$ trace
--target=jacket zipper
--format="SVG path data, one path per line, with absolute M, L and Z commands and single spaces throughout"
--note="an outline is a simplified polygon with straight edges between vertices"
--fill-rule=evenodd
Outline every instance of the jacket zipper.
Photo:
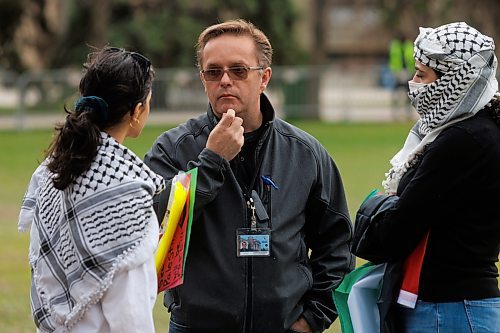
M 266 129 L 266 130 L 261 139 L 260 139 L 255 151 L 256 170 L 250 186 L 250 189 L 244 190 L 245 201 L 247 202 L 247 207 L 250 211 L 250 227 L 255 229 L 256 225 L 255 208 L 255 204 L 251 196 L 251 190 L 254 188 L 257 177 L 260 172 L 260 168 L 264 158 L 260 153 L 268 134 L 266 132 L 270 129 Z M 252 257 L 246 258 L 247 266 L 247 274 L 246 278 L 247 290 L 246 315 L 244 321 L 244 333 L 251 333 L 253 329 L 253 285 L 252 281 L 253 279 L 253 261 Z M 259 160 L 259 154 L 261 157 Z
M 248 333 L 252 332 L 253 301 L 253 286 L 252 282 L 253 272 L 253 262 L 251 256 L 246 259 L 247 270 L 246 281 L 247 286 L 246 309 L 246 314 L 244 322 L 244 332 Z M 250 195 L 245 194 L 245 198 L 247 206 L 247 208 L 250 212 L 250 228 L 255 230 L 257 223 L 255 213 L 255 205 L 254 201 Z

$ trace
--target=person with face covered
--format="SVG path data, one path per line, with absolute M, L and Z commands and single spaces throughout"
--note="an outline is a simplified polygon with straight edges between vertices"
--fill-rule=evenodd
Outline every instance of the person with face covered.
M 403 273 L 395 285 L 397 290 L 390 311 L 396 320 L 393 324 L 396 332 L 438 332 L 442 333 L 479 332 L 500 332 L 500 297 L 497 266 L 500 243 L 500 211 L 497 206 L 500 201 L 500 127 L 500 97 L 496 75 L 497 64 L 494 41 L 462 21 L 434 28 L 422 28 L 414 43 L 415 75 L 409 83 L 409 97 L 420 118 L 412 128 L 403 147 L 391 160 L 392 166 L 383 183 L 386 193 L 370 197 L 361 206 L 357 214 L 353 251 L 358 256 L 376 263 L 387 262 L 392 265 L 399 263 Z

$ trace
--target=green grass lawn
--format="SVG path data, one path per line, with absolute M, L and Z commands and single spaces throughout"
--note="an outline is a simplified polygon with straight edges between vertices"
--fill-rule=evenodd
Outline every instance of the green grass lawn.
M 43 158 L 43 152 L 50 142 L 52 133 L 49 129 L 17 132 L 13 131 L 0 132 L 0 301 L 0 332 L 34 332 L 34 326 L 31 318 L 29 300 L 29 269 L 27 256 L 29 239 L 28 234 L 17 234 L 17 217 L 21 201 L 32 173 Z M 314 135 L 328 149 L 341 172 L 348 200 L 351 216 L 353 216 L 365 196 L 374 188 L 380 188 L 384 174 L 389 168 L 389 160 L 401 146 L 411 125 L 407 123 L 387 124 L 335 124 L 312 121 L 295 121 L 296 125 Z M 142 157 L 159 134 L 169 127 L 147 127 L 139 139 L 128 140 L 125 144 Z M 159 297 L 154 310 L 157 332 L 167 332 L 168 317 Z M 340 332 L 337 321 L 328 332 Z

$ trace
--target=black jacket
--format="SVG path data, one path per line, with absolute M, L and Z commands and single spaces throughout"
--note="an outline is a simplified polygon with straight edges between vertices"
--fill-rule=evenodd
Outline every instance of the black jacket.
M 355 265 L 350 249 L 352 229 L 340 175 L 332 159 L 316 139 L 299 129 L 279 119 L 274 119 L 274 111 L 266 96 L 261 96 L 261 107 L 265 121 L 263 132 L 256 149 L 256 160 L 259 167 L 255 172 L 252 189 L 256 191 L 265 208 L 265 213 L 258 214 L 259 225 L 272 228 L 270 257 L 244 258 L 236 256 L 236 229 L 251 226 L 245 199 L 251 192 L 240 187 L 228 162 L 205 147 L 208 136 L 218 121 L 209 107 L 208 113 L 161 134 L 144 160 L 155 171 L 169 180 L 179 171 L 199 167 L 195 206 L 195 217 L 192 227 L 184 284 L 165 294 L 165 304 L 172 313 L 173 320 L 200 332 L 284 332 L 302 314 L 315 331 L 321 331 L 329 326 L 336 317 L 331 291 Z M 163 216 L 167 200 L 166 194 L 159 198 L 158 216 Z M 264 183 L 261 176 L 267 176 L 277 185 L 278 189 Z
M 388 261 L 399 262 L 407 257 L 428 230 L 430 233 L 420 279 L 419 299 L 430 302 L 449 302 L 499 297 L 497 261 L 500 247 L 500 210 L 498 206 L 500 199 L 500 128 L 486 111 L 480 111 L 477 115 L 452 125 L 441 132 L 435 140 L 426 147 L 419 163 L 407 172 L 400 181 L 397 195 L 391 197 L 377 196 L 367 200 L 361 207 L 357 215 L 353 251 L 358 256 L 376 262 Z

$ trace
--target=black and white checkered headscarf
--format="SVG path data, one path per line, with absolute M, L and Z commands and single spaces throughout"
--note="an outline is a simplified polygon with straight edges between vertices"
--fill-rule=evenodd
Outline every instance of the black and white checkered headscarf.
M 443 74 L 439 79 L 408 94 L 420 118 L 411 131 L 402 150 L 391 159 L 392 169 L 386 174 L 387 178 L 383 183 L 385 190 L 390 193 L 395 193 L 401 177 L 427 144 L 433 141 L 444 128 L 455 122 L 471 117 L 488 104 L 497 93 L 498 85 L 496 78 L 497 59 L 494 52 L 495 48 L 493 39 L 481 33 L 463 22 L 457 22 L 444 25 L 437 28 L 420 28 L 420 32 L 414 43 L 414 56 L 417 61 Z
M 139 266 L 151 258 L 156 248 L 159 236 L 157 221 L 152 205 L 153 196 L 164 189 L 164 180 L 152 171 L 131 151 L 106 133 L 101 133 L 102 141 L 96 156 L 89 169 L 76 179 L 74 183 L 62 191 L 55 189 L 52 180 L 53 174 L 47 169 L 45 161 L 35 172 L 23 201 L 19 219 L 19 230 L 30 230 L 30 262 L 32 269 L 31 304 L 33 316 L 37 327 L 44 332 L 68 332 L 83 317 L 90 306 L 99 302 L 111 284 L 116 273 Z
M 436 29 L 428 28 L 420 28 L 420 33 L 415 41 L 414 52 L 415 59 L 425 65 L 444 74 L 440 79 L 409 94 L 414 106 L 421 117 L 419 129 L 421 133 L 427 134 L 434 129 L 440 127 L 450 120 L 461 117 L 467 114 L 474 114 L 485 106 L 491 99 L 499 87 L 495 77 L 497 64 L 494 41 L 463 22 L 442 25 Z

